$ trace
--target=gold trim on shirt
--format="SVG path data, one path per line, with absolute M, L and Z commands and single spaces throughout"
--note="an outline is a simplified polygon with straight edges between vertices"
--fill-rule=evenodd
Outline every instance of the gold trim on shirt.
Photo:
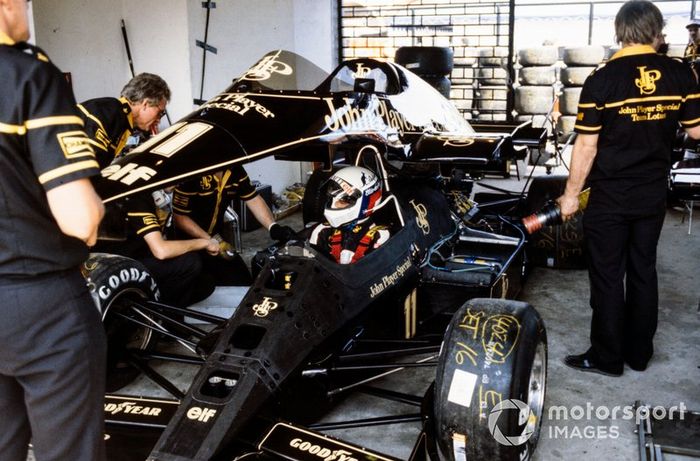
M 78 171 L 93 168 L 99 169 L 98 163 L 94 160 L 86 160 L 62 166 L 46 172 L 38 177 L 40 183 L 44 184 L 59 177 Z

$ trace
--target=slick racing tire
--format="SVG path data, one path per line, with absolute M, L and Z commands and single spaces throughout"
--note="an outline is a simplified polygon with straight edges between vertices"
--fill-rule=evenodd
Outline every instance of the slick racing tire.
M 583 87 L 570 87 L 564 88 L 560 99 L 560 110 L 563 115 L 576 115 L 578 110 L 578 104 L 582 88 Z
M 326 202 L 326 182 L 338 169 L 334 167 L 329 171 L 321 169 L 314 170 L 308 180 L 305 187 L 304 195 L 302 199 L 302 217 L 304 225 L 311 223 L 323 222 L 324 218 L 323 215 Z
M 518 80 L 521 85 L 525 86 L 553 85 L 556 81 L 556 72 L 554 66 L 534 66 L 532 67 L 524 67 L 519 70 L 518 76 Z
M 589 46 L 573 47 L 564 48 L 563 55 L 563 61 L 568 66 L 596 66 L 604 60 L 605 56 L 605 47 L 598 45 L 587 45 Z
M 582 215 L 581 213 L 577 213 L 564 224 L 544 227 L 529 237 L 526 250 L 529 262 L 535 266 L 562 269 L 582 269 L 587 267 Z M 554 200 L 563 194 L 567 178 L 566 176 L 551 175 L 535 177 L 531 184 L 526 198 L 525 215 L 537 212 L 543 207 L 548 200 Z
M 124 355 L 127 349 L 149 350 L 155 343 L 154 331 L 129 320 L 134 319 L 146 324 L 152 321 L 147 316 L 132 309 L 132 303 L 159 299 L 159 292 L 154 279 L 145 267 L 139 262 L 126 257 L 102 253 L 92 253 L 82 266 L 82 271 L 94 301 L 102 317 L 108 340 L 107 365 L 107 392 L 113 392 L 130 383 L 140 372 L 124 361 Z
M 582 86 L 587 78 L 589 77 L 596 68 L 595 66 L 583 66 L 579 67 L 568 67 L 561 69 L 560 75 L 560 79 L 562 83 L 566 86 Z
M 522 67 L 533 66 L 550 66 L 555 64 L 559 58 L 559 49 L 555 46 L 540 46 L 542 47 L 520 49 L 518 53 L 519 63 Z
M 406 46 L 398 48 L 395 54 L 395 62 L 403 66 L 414 73 L 421 76 L 429 75 L 436 76 L 445 76 L 451 73 L 453 68 L 453 52 L 451 48 L 445 47 L 435 47 L 431 46 L 423 47 Z
M 525 460 L 530 458 L 537 445 L 544 409 L 547 367 L 547 345 L 546 332 L 542 319 L 534 308 L 527 303 L 498 299 L 472 299 L 461 307 L 454 315 L 444 337 L 437 367 L 433 408 L 434 426 L 440 458 L 452 461 L 476 459 L 491 460 Z
M 548 113 L 554 100 L 554 93 L 551 86 L 518 86 L 515 92 L 515 110 L 520 114 L 544 114 Z

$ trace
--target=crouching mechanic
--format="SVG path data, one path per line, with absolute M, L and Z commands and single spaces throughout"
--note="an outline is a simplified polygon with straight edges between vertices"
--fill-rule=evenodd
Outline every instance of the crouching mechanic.
M 127 216 L 127 237 L 125 242 L 101 241 L 97 251 L 119 254 L 138 260 L 146 267 L 157 282 L 162 299 L 165 303 L 178 307 L 186 307 L 207 297 L 214 291 L 214 281 L 202 274 L 202 263 L 199 250 L 205 250 L 210 254 L 217 254 L 219 250 L 219 243 L 213 239 L 199 238 L 180 240 L 167 240 L 164 235 L 163 223 L 158 219 L 156 207 L 151 193 L 147 192 L 128 197 L 123 206 Z
M 340 264 L 354 263 L 386 242 L 391 237 L 387 227 L 374 222 L 371 217 L 382 196 L 382 188 L 378 177 L 366 168 L 353 166 L 341 169 L 329 179 L 327 203 L 324 212 L 327 222 L 319 224 L 313 230 L 308 243 Z
M 248 267 L 239 255 L 232 252 L 221 236 L 225 234 L 223 227 L 225 211 L 232 199 L 236 197 L 244 201 L 258 222 L 268 230 L 272 239 L 284 242 L 296 238 L 296 234 L 290 227 L 277 224 L 270 209 L 251 182 L 244 168 L 238 164 L 230 168 L 200 177 L 177 186 L 173 198 L 173 214 L 175 226 L 179 237 L 209 239 L 215 239 L 222 243 L 219 253 L 211 253 L 203 255 L 204 272 L 214 278 L 218 286 L 250 285 L 253 281 Z

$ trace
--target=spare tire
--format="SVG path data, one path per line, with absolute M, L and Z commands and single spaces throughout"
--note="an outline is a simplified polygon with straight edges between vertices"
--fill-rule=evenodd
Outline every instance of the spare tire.
M 133 318 L 143 323 L 150 322 L 147 316 L 132 309 L 132 302 L 157 301 L 160 296 L 156 282 L 147 269 L 140 262 L 126 257 L 103 253 L 91 253 L 88 259 L 83 263 L 81 270 L 85 278 L 94 301 L 102 317 L 108 340 L 107 363 L 107 392 L 113 392 L 130 383 L 140 372 L 125 362 L 124 357 L 127 349 L 149 350 L 156 343 L 152 330 L 129 320 Z
M 453 52 L 451 48 L 445 47 L 435 47 L 431 46 L 423 47 L 406 46 L 398 48 L 395 54 L 395 62 L 405 67 L 409 70 L 419 75 L 425 75 L 444 76 L 450 74 L 453 68 Z
M 561 69 L 560 75 L 560 79 L 562 83 L 566 86 L 582 86 L 588 77 L 597 67 L 591 66 L 582 66 L 580 67 L 568 67 Z
M 556 71 L 554 66 L 537 66 L 535 67 L 524 67 L 519 70 L 518 76 L 518 80 L 521 85 L 533 85 L 537 86 L 548 85 L 553 85 L 556 81 Z
M 547 367 L 547 343 L 545 325 L 536 310 L 527 303 L 500 299 L 472 299 L 463 305 L 454 315 L 444 337 L 437 366 L 433 407 L 435 436 L 442 459 L 453 460 L 473 459 L 494 460 L 512 460 L 529 459 L 537 444 L 544 411 Z
M 515 110 L 520 114 L 545 114 L 549 112 L 552 106 L 554 99 L 554 89 L 550 86 L 521 86 L 516 88 L 515 93 Z
M 605 59 L 606 51 L 604 47 L 599 45 L 587 45 L 589 46 L 573 47 L 564 47 L 563 58 L 564 63 L 568 66 L 596 66 Z
M 561 133 L 562 135 L 561 139 L 564 139 L 574 131 L 575 126 L 577 119 L 577 115 L 563 115 L 558 118 L 557 123 L 557 131 Z
M 434 77 L 430 76 L 424 76 L 421 78 L 434 88 L 443 96 L 448 99 L 450 98 L 451 84 L 450 80 L 446 77 L 442 76 L 438 76 Z
M 555 64 L 559 58 L 559 50 L 557 46 L 540 46 L 542 47 L 529 48 L 525 48 L 518 51 L 519 62 L 523 67 L 530 66 L 547 66 Z
M 576 115 L 578 110 L 578 104 L 582 88 L 583 87 L 565 87 L 560 98 L 560 110 L 562 114 L 567 115 Z
M 553 226 L 546 226 L 529 237 L 527 248 L 528 259 L 534 266 L 548 267 L 562 269 L 582 269 L 587 267 L 582 218 L 582 213 L 577 213 L 564 224 Z M 547 201 L 556 199 L 563 194 L 567 178 L 566 176 L 548 175 L 550 176 L 539 176 L 534 178 L 527 194 L 526 203 L 526 214 L 534 213 L 540 210 Z

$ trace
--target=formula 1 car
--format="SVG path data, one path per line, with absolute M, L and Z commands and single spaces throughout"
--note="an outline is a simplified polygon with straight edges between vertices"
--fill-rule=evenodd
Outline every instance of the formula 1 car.
M 392 63 L 362 58 L 344 62 L 329 75 L 294 53 L 279 50 L 266 55 L 230 87 L 157 136 L 103 170 L 96 189 L 110 207 L 129 195 L 169 186 L 198 175 L 272 155 L 281 160 L 321 162 L 324 166 L 310 178 L 304 200 L 304 219 L 310 223 L 321 218 L 324 179 L 339 163 L 364 165 L 374 170 L 383 181 L 384 195 L 373 217 L 391 228 L 391 239 L 353 265 L 338 265 L 300 240 L 262 251 L 254 260 L 257 276 L 230 320 L 158 303 L 158 290 L 147 270 L 136 261 L 113 255 L 93 254 L 83 268 L 108 332 L 111 368 L 127 361 L 173 394 L 177 401 L 108 394 L 105 408 L 110 459 L 186 460 L 277 459 L 374 460 L 395 459 L 381 452 L 323 434 L 315 421 L 345 393 L 358 389 L 421 408 L 412 418 L 422 423 L 410 459 L 528 459 L 536 447 L 544 404 L 547 358 L 546 332 L 541 318 L 532 306 L 515 300 L 527 271 L 526 236 L 520 224 L 520 197 L 504 197 L 480 206 L 469 197 L 475 180 L 491 172 L 502 172 L 530 146 L 541 145 L 545 133 L 525 125 L 472 128 L 445 98 L 407 69 Z M 367 385 L 389 373 L 434 366 L 435 373 L 418 396 Z M 151 366 L 156 360 L 169 360 L 199 367 L 193 382 L 185 395 Z M 164 337 L 189 348 L 191 354 L 163 352 Z M 388 424 L 406 419 L 388 416 L 352 424 Z M 211 323 L 212 329 L 199 328 L 181 320 L 184 316 Z

